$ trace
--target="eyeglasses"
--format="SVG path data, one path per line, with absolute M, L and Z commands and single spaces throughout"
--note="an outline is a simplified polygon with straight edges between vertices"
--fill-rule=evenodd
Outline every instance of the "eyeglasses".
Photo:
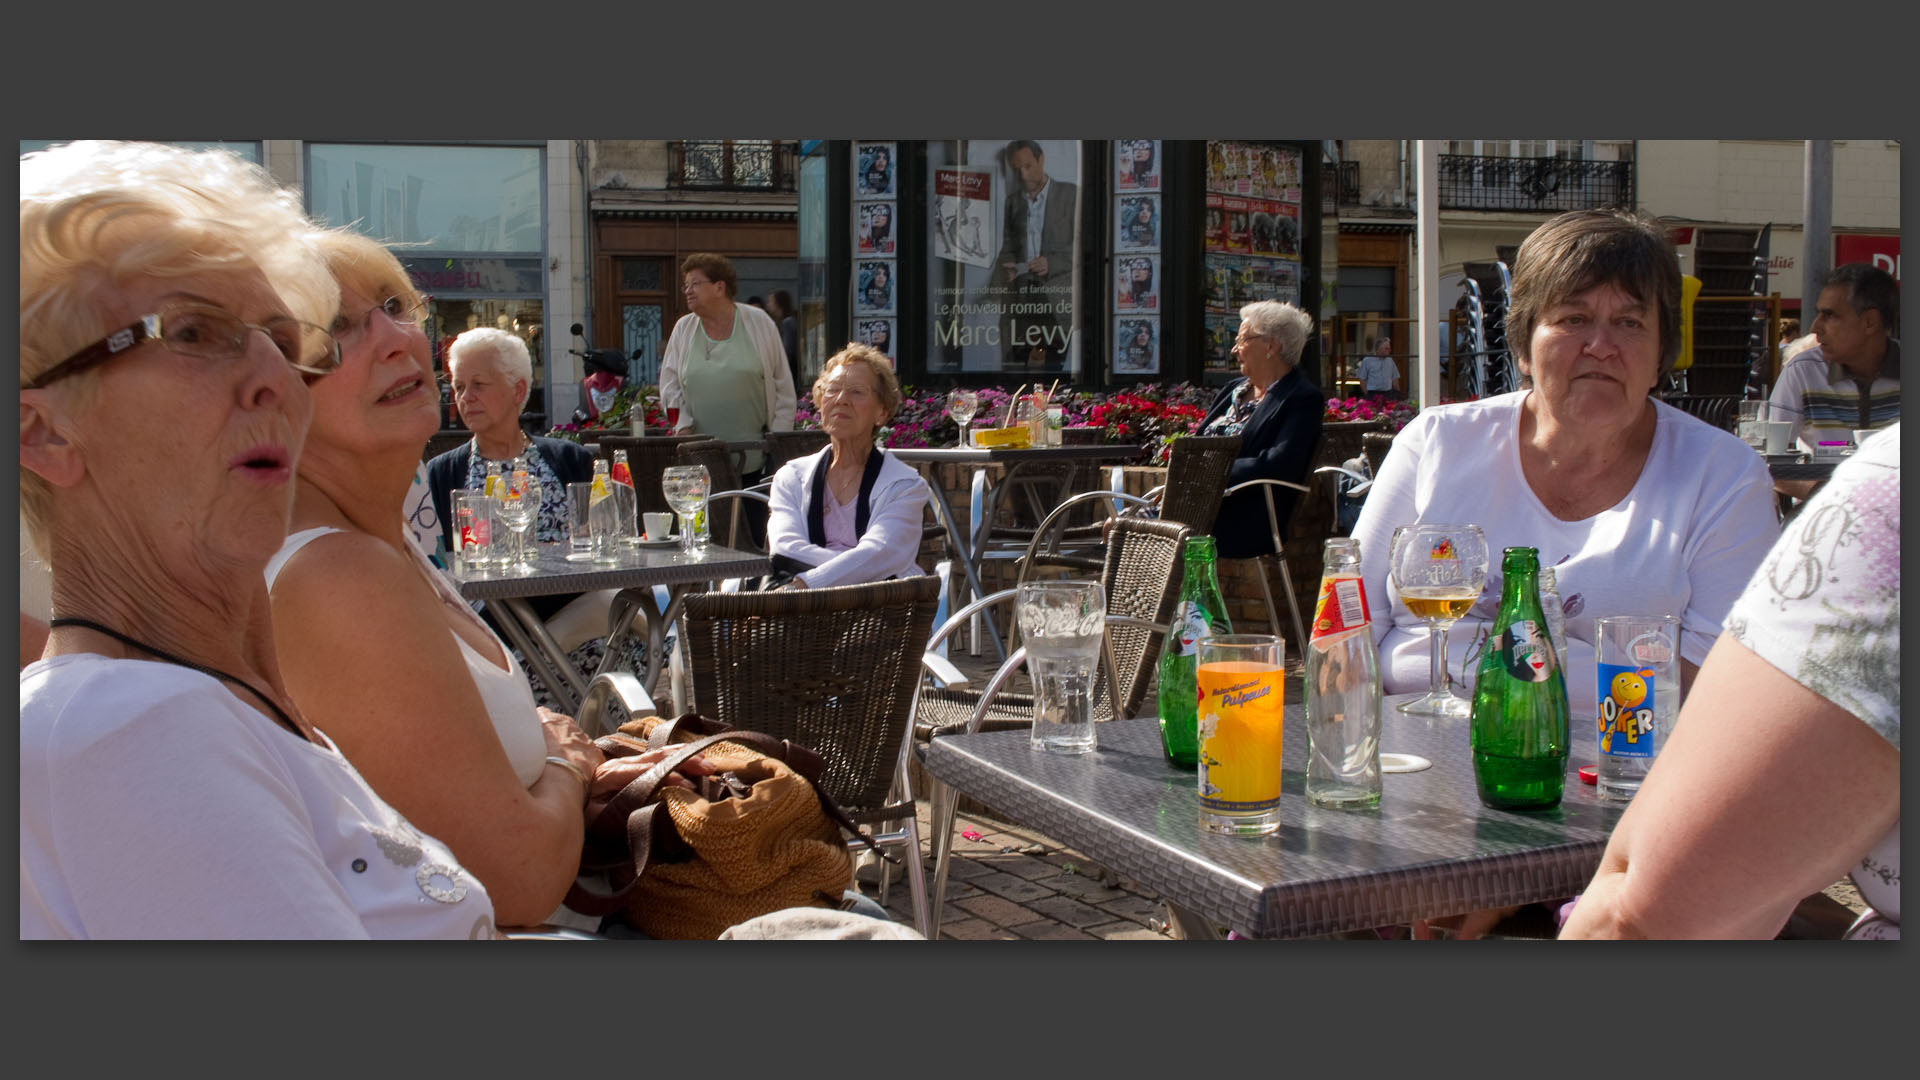
M 383 313 L 397 325 L 413 327 L 418 325 L 423 304 L 397 295 L 388 297 L 379 304 L 367 309 L 357 321 L 350 319 L 346 313 L 338 314 L 333 323 L 332 334 L 343 346 L 352 344 L 370 329 L 375 312 Z
M 203 360 L 227 360 L 245 355 L 250 331 L 264 332 L 290 365 L 311 380 L 336 369 L 340 362 L 339 344 L 331 333 L 316 325 L 289 318 L 275 318 L 264 324 L 250 324 L 219 308 L 196 304 L 173 304 L 147 316 L 70 356 L 29 383 L 27 389 L 37 389 L 88 370 L 147 341 L 156 341 L 173 354 Z

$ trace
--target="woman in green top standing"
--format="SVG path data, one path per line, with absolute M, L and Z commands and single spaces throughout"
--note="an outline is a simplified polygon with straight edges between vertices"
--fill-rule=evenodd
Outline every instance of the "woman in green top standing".
M 762 310 L 736 301 L 737 277 L 729 259 L 713 253 L 689 254 L 682 265 L 683 295 L 690 312 L 676 323 L 663 354 L 660 375 L 662 406 L 678 412 L 675 433 L 698 432 L 726 442 L 759 440 L 765 432 L 791 430 L 797 398 L 776 323 Z M 764 453 L 757 450 L 743 452 L 740 465 L 743 483 L 750 486 L 762 479 Z

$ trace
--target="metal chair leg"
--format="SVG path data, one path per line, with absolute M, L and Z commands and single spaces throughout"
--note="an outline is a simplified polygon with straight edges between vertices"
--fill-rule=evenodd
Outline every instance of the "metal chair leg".
M 951 841 L 957 808 L 957 794 L 951 786 L 936 778 L 930 778 L 929 787 L 931 806 L 931 837 L 935 860 L 935 874 L 931 894 L 928 899 L 931 909 L 929 922 L 930 930 L 925 935 L 930 939 L 937 939 L 942 921 L 951 847 Z
M 1289 605 L 1293 628 L 1295 633 L 1295 650 L 1304 649 L 1307 641 L 1301 616 L 1297 604 L 1295 592 L 1287 565 L 1284 550 L 1275 555 L 1279 565 Z M 1262 581 L 1265 582 L 1265 575 L 1262 573 Z
M 905 831 L 907 839 L 906 857 L 909 862 L 907 873 L 916 927 L 927 940 L 937 939 L 938 927 L 934 924 L 933 909 L 930 904 L 924 866 L 920 854 L 920 840 L 917 816 L 911 815 L 905 819 Z

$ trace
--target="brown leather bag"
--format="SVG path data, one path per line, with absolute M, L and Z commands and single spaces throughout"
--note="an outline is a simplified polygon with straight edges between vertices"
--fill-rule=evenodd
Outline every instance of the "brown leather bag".
M 619 914 L 629 926 L 655 939 L 715 939 L 727 928 L 774 911 L 799 906 L 838 907 L 852 879 L 852 860 L 842 830 L 873 844 L 846 813 L 817 789 L 824 761 L 808 748 L 688 713 L 668 722 L 654 716 L 633 721 L 595 742 L 609 760 L 672 745 L 678 749 L 616 794 L 588 826 L 581 866 L 583 875 L 606 871 L 614 892 L 601 894 L 575 882 L 566 905 L 585 915 Z M 696 790 L 664 784 L 666 777 L 697 753 L 717 770 L 708 776 L 683 776 Z

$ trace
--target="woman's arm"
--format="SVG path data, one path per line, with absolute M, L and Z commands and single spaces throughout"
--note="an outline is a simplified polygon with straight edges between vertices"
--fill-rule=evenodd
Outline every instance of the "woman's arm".
M 1899 818 L 1899 752 L 1854 715 L 1825 700 L 1725 634 L 1704 663 L 1671 737 L 1616 827 L 1597 872 L 1562 931 L 1561 937 L 1770 938 L 1777 934 L 1800 899 L 1838 880 Z
M 1720 636 L 1726 617 L 1781 534 L 1769 474 L 1759 456 L 1748 451 L 1739 459 L 1745 468 L 1736 481 L 1702 485 L 1703 496 L 1719 488 L 1714 505 L 1703 508 L 1695 524 L 1701 540 L 1689 545 L 1690 556 L 1687 565 L 1689 596 L 1682 615 L 1682 658 L 1696 665 L 1701 664 Z
M 813 455 L 785 465 L 776 473 L 769 495 L 768 539 L 769 551 L 811 566 L 818 566 L 837 555 L 831 549 L 811 543 L 806 520 L 807 485 L 810 472 L 817 460 Z
M 569 770 L 549 763 L 530 789 L 517 779 L 451 631 L 438 596 L 409 558 L 370 536 L 351 533 L 316 539 L 289 560 L 272 591 L 273 615 L 280 662 L 290 690 L 307 718 L 331 737 L 379 795 L 421 830 L 445 842 L 464 866 L 486 883 L 502 926 L 539 924 L 559 906 L 576 874 L 583 835 L 584 784 Z M 590 777 L 598 761 L 574 748 L 575 763 Z
M 922 538 L 928 491 L 925 481 L 916 475 L 911 480 L 903 479 L 889 486 L 884 493 L 877 490 L 872 498 L 868 528 L 854 548 L 836 554 L 798 577 L 810 588 L 822 588 L 840 584 L 879 581 L 905 572 L 912 567 Z
M 679 420 L 674 427 L 675 433 L 690 432 L 693 427 L 690 409 L 686 407 L 682 386 L 681 370 L 691 337 L 690 320 L 697 320 L 698 316 L 690 313 L 676 322 L 663 351 L 659 377 L 660 404 L 663 410 L 674 409 L 679 410 Z
M 1363 582 L 1367 596 L 1374 640 L 1379 644 L 1394 626 L 1389 593 L 1391 574 L 1390 541 L 1395 528 L 1418 521 L 1417 492 L 1420 466 L 1424 453 L 1425 425 L 1417 421 L 1399 434 L 1368 491 L 1351 535 L 1360 543 Z M 1405 689 L 1425 689 L 1424 685 Z M 1389 688 L 1388 693 L 1404 691 Z
M 1316 393 L 1297 389 L 1281 406 L 1278 421 L 1271 430 L 1272 434 L 1264 445 L 1252 448 L 1244 446 L 1229 471 L 1229 485 L 1260 478 L 1267 478 L 1298 482 L 1306 475 L 1321 432 L 1325 401 Z

